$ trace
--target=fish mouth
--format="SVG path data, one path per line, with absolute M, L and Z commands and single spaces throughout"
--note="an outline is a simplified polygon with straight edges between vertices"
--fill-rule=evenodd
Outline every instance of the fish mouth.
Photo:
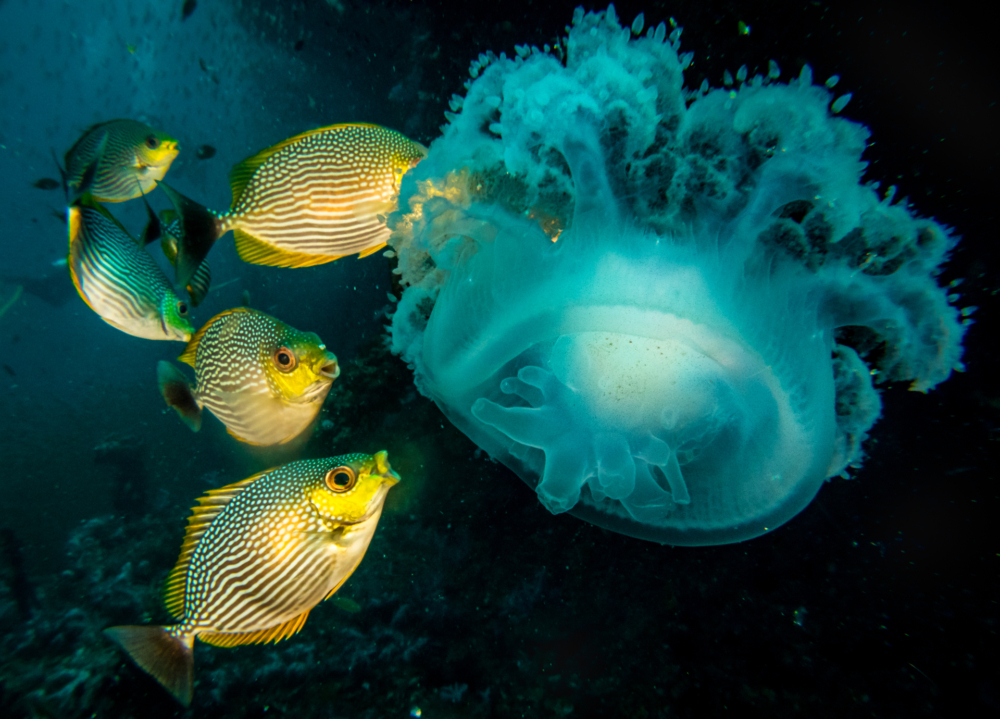
M 334 358 L 317 368 L 317 374 L 332 381 L 338 378 L 340 374 L 340 368 L 336 358 Z

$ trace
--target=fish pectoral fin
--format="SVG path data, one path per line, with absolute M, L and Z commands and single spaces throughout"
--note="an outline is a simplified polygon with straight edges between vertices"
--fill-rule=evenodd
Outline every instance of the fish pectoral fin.
M 165 361 L 160 361 L 157 366 L 158 386 L 163 397 L 168 406 L 175 410 L 180 417 L 189 428 L 196 432 L 200 430 L 202 419 L 201 406 L 187 379 L 176 367 Z
M 242 442 L 253 445 L 265 446 L 287 443 L 303 433 L 312 423 L 319 411 L 320 405 L 306 405 L 291 403 L 279 397 L 273 396 L 269 391 L 264 393 L 260 392 L 217 392 L 214 396 L 230 409 L 230 419 L 225 422 L 229 434 Z
M 229 427 L 225 427 L 228 434 L 237 440 L 245 444 L 253 446 L 270 446 L 271 442 L 267 444 L 259 442 L 256 442 L 242 436 L 233 431 L 233 429 Z
M 297 633 L 304 625 L 310 610 L 306 611 L 281 624 L 257 631 L 242 633 L 201 632 L 197 635 L 199 639 L 214 646 L 230 647 L 248 644 L 267 643 L 274 643 L 290 637 Z

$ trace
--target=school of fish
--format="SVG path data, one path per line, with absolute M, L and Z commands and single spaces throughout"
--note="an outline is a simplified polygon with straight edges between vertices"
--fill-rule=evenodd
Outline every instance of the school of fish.
M 206 407 L 240 443 L 265 446 L 285 444 L 306 436 L 341 370 L 337 359 L 318 335 L 246 306 L 221 311 L 196 330 L 189 314 L 211 291 L 211 273 L 205 258 L 217 240 L 232 230 L 238 255 L 249 264 L 305 268 L 355 254 L 364 258 L 385 246 L 390 234 L 383 219 L 395 209 L 402 176 L 426 156 L 427 148 L 395 131 L 369 123 L 338 124 L 295 135 L 233 166 L 229 176 L 234 201 L 227 212 L 212 211 L 162 182 L 181 148 L 176 138 L 133 119 L 116 119 L 89 127 L 65 155 L 61 183 L 43 178 L 34 185 L 45 190 L 61 185 L 67 198 L 68 266 L 71 282 L 84 302 L 107 324 L 139 338 L 187 342 L 178 360 L 194 368 L 194 382 L 167 360 L 157 364 L 157 382 L 164 400 L 193 431 L 200 430 Z M 383 451 L 292 462 L 207 493 L 193 510 L 178 560 L 166 583 L 164 602 L 178 623 L 170 626 L 116 626 L 104 633 L 185 707 L 192 703 L 194 638 L 219 646 L 276 642 L 298 633 L 312 607 L 335 593 L 359 565 L 373 537 L 388 490 L 400 480 Z M 102 204 L 139 199 L 145 203 L 148 223 L 137 239 Z M 154 212 L 145 196 L 160 187 L 175 209 Z M 176 278 L 172 283 L 147 248 L 157 241 Z M 203 145 L 196 153 L 199 159 L 211 158 L 215 149 Z

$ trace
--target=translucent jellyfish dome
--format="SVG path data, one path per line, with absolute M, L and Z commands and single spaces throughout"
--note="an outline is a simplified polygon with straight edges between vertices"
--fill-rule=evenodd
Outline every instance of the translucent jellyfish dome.
M 544 506 L 629 535 L 681 546 L 744 541 L 778 527 L 806 507 L 827 478 L 843 474 L 863 459 L 862 443 L 882 408 L 874 382 L 905 380 L 925 392 L 960 368 L 963 320 L 935 279 L 955 240 L 947 229 L 861 183 L 867 128 L 838 116 L 848 100 L 813 82 L 808 65 L 789 83 L 741 71 L 722 88 L 684 89 L 682 75 L 692 56 L 679 53 L 680 28 L 621 26 L 612 7 L 601 13 L 576 12 L 567 36 L 558 48 L 517 47 L 515 57 L 483 55 L 472 63 L 466 97 L 454 96 L 448 124 L 424 161 L 403 180 L 398 211 L 388 218 L 404 290 L 391 326 L 393 348 L 412 366 L 417 386 L 471 439 L 533 487 Z

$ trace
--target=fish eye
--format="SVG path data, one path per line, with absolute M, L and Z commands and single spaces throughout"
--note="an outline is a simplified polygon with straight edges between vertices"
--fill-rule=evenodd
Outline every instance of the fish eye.
M 289 347 L 281 347 L 274 352 L 273 359 L 274 364 L 279 371 L 286 372 L 290 372 L 296 368 L 297 364 L 297 358 L 294 352 Z
M 345 466 L 338 466 L 328 472 L 325 478 L 326 484 L 330 490 L 336 493 L 342 493 L 348 491 L 354 487 L 357 479 L 357 475 L 351 467 Z
M 145 140 L 145 145 L 151 149 L 156 149 L 160 145 L 160 141 L 157 137 L 153 135 L 149 135 Z
M 188 312 L 188 305 L 183 301 L 179 301 L 176 306 L 177 307 L 177 311 L 181 316 L 185 316 Z

